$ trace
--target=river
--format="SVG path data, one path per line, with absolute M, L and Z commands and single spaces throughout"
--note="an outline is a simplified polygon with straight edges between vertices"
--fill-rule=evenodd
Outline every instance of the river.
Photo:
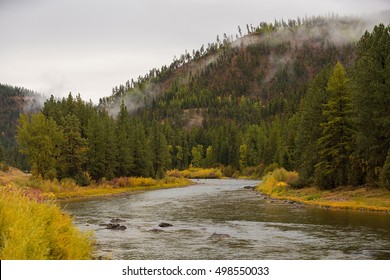
M 273 203 L 256 192 L 242 188 L 246 186 L 254 186 L 259 182 L 253 180 L 215 179 L 199 180 L 197 185 L 181 188 L 156 190 L 129 194 L 121 196 L 97 198 L 62 202 L 61 207 L 75 217 L 74 223 L 83 230 L 93 230 L 97 241 L 97 255 L 114 259 L 280 259 L 390 259 L 390 215 L 385 213 L 327 209 L 291 204 L 284 202 Z M 110 230 L 98 224 L 109 223 L 112 218 L 119 218 L 125 220 L 122 224 L 126 226 L 127 230 Z M 159 228 L 161 222 L 171 223 L 173 227 Z

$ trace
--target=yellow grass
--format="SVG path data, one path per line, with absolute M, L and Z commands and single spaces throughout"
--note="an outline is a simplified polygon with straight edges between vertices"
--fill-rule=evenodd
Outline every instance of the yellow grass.
M 300 189 L 295 189 L 289 186 L 298 179 L 296 172 L 289 172 L 283 169 L 278 169 L 263 177 L 263 181 L 257 188 L 257 190 L 268 195 L 273 198 L 278 199 L 285 199 L 311 205 L 344 209 L 379 211 L 386 211 L 390 212 L 390 191 L 380 188 L 370 188 L 364 187 L 360 188 L 346 187 L 342 187 L 332 190 L 322 190 L 313 186 Z
M 0 259 L 92 259 L 93 243 L 92 233 L 81 232 L 73 226 L 71 217 L 63 212 L 54 204 L 55 199 L 65 199 L 122 194 L 126 192 L 186 186 L 193 183 L 187 179 L 169 177 L 159 180 L 148 178 L 123 177 L 115 180 L 85 187 L 77 186 L 73 180 L 51 181 L 37 180 L 12 167 L 9 172 L 0 172 Z
M 131 184 L 128 184 L 117 186 L 106 183 L 86 187 L 82 187 L 76 186 L 73 190 L 69 191 L 63 191 L 55 194 L 56 198 L 61 199 L 73 198 L 92 197 L 102 196 L 117 195 L 131 192 L 136 191 L 144 191 L 156 189 L 173 188 L 187 186 L 194 183 L 190 181 L 185 179 L 169 178 L 158 180 L 147 178 L 133 178 L 129 177 Z
M 0 259 L 15 259 L 19 260 L 36 259 L 54 259 L 58 260 L 63 259 L 91 259 L 93 248 L 92 234 L 79 231 L 72 223 L 72 220 L 69 215 L 63 213 L 54 203 L 48 202 L 39 202 L 33 197 L 24 191 L 14 186 L 9 185 L 5 186 L 0 186 Z
M 222 178 L 222 173 L 220 169 L 216 168 L 201 168 L 191 167 L 188 169 L 180 171 L 176 169 L 167 171 L 165 175 L 178 178 L 188 178 L 192 179 L 203 178 Z
M 18 185 L 24 188 L 31 188 L 42 192 L 41 196 L 53 199 L 66 199 L 73 198 L 94 197 L 101 196 L 116 195 L 134 191 L 140 191 L 164 188 L 170 188 L 186 186 L 194 183 L 187 179 L 167 177 L 160 180 L 156 180 L 151 178 L 133 177 L 121 177 L 114 180 L 91 185 L 86 187 L 80 187 L 72 180 L 67 179 L 60 182 L 56 181 L 42 180 L 36 180 L 32 179 Z
M 105 181 L 98 184 L 92 184 L 86 187 L 81 187 L 76 184 L 74 180 L 70 179 L 65 179 L 60 181 L 56 180 L 43 180 L 35 179 L 19 170 L 11 167 L 9 172 L 0 172 L 0 185 L 12 184 L 24 190 L 29 190 L 27 193 L 32 196 L 39 197 L 40 200 L 55 199 L 80 198 L 98 196 L 116 195 L 133 191 L 140 191 L 164 188 L 172 188 L 186 186 L 193 184 L 194 183 L 185 178 L 166 177 L 160 180 L 156 180 L 152 178 L 134 177 L 124 177 L 116 178 L 111 181 Z

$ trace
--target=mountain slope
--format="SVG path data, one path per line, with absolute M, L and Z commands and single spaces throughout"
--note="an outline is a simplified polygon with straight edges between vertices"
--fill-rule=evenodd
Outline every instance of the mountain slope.
M 351 66 L 354 58 L 354 45 L 363 33 L 366 27 L 366 23 L 360 19 L 332 17 L 316 17 L 309 19 L 304 19 L 276 22 L 272 24 L 262 23 L 248 34 L 233 40 L 225 35 L 222 41 L 202 46 L 199 50 L 184 54 L 174 60 L 170 66 L 159 69 L 153 69 L 145 76 L 115 88 L 112 96 L 101 100 L 100 105 L 106 108 L 114 114 L 119 111 L 119 106 L 123 100 L 131 113 L 143 107 L 161 110 L 159 118 L 165 118 L 173 115 L 169 111 L 180 111 L 188 109 L 204 108 L 212 106 L 220 107 L 237 105 L 248 100 L 241 101 L 243 96 L 249 99 L 253 106 L 263 108 L 263 116 L 279 114 L 284 108 L 284 103 L 294 100 L 290 105 L 292 111 L 296 110 L 307 83 L 327 64 L 335 64 L 338 60 L 347 67 Z M 216 117 L 214 113 L 209 110 L 202 110 L 212 117 Z M 228 113 L 224 117 L 234 115 L 233 111 Z
M 43 104 L 44 97 L 34 91 L 19 87 L 16 87 L 8 85 L 0 84 L 0 143 L 4 148 L 6 152 L 6 157 L 8 162 L 13 165 L 20 167 L 25 164 L 25 160 L 18 154 L 14 138 L 16 131 L 17 121 L 21 113 L 35 113 L 39 111 Z

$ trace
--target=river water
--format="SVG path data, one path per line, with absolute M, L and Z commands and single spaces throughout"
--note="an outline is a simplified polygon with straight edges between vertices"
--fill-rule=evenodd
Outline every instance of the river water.
M 97 255 L 114 259 L 390 259 L 390 214 L 382 213 L 345 210 L 336 210 L 290 204 L 286 202 L 274 202 L 251 190 L 244 189 L 243 186 L 254 186 L 260 181 L 225 179 L 199 180 L 197 185 L 181 188 L 156 190 L 129 194 L 121 196 L 62 202 L 61 207 L 69 213 L 75 216 L 75 225 L 84 230 L 93 230 L 97 241 Z M 127 230 L 110 230 L 99 224 L 109 223 L 112 218 L 119 218 L 125 220 L 122 224 L 126 226 Z M 159 228 L 161 222 L 171 223 L 173 227 Z

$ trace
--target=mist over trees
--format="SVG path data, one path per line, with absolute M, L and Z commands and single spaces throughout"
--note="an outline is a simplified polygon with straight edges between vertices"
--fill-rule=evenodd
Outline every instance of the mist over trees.
M 221 167 L 226 175 L 261 175 L 269 168 L 279 166 L 298 171 L 301 177 L 300 185 L 317 184 L 323 188 L 334 188 L 341 185 L 359 186 L 365 183 L 390 187 L 390 118 L 388 112 L 390 105 L 390 29 L 382 24 L 365 33 L 358 41 L 337 39 L 336 32 L 346 32 L 360 26 L 360 21 L 333 17 L 325 17 L 276 22 L 272 24 L 262 23 L 257 27 L 247 26 L 248 34 L 242 35 L 244 28 L 240 28 L 236 41 L 227 35 L 216 42 L 191 53 L 187 52 L 174 60 L 170 66 L 152 70 L 145 76 L 114 88 L 112 96 L 104 98 L 97 107 L 71 95 L 59 101 L 52 97 L 45 102 L 40 114 L 20 117 L 17 138 L 21 152 L 27 156 L 34 175 L 43 178 L 72 178 L 82 185 L 86 185 L 92 180 L 96 181 L 124 176 L 137 176 L 161 178 L 167 169 L 184 169 L 190 166 L 203 167 Z

